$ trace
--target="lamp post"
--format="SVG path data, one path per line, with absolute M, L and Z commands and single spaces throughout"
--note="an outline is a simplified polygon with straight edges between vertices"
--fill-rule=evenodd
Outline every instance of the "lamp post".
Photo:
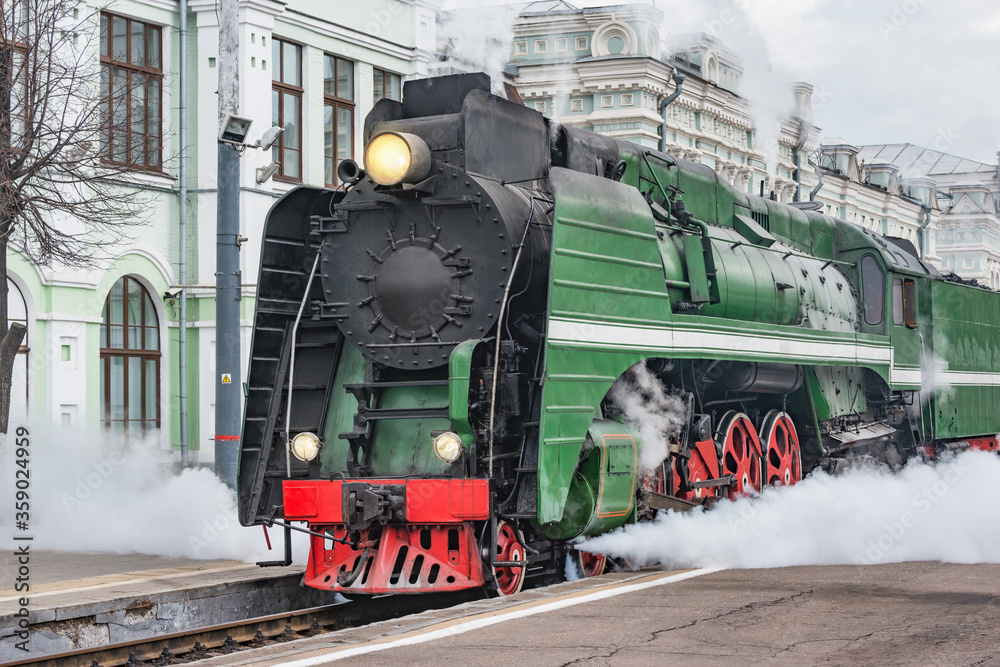
M 240 166 L 238 148 L 226 133 L 242 130 L 244 140 L 250 122 L 232 124 L 232 120 L 239 108 L 238 45 L 238 0 L 220 0 L 219 15 L 219 65 L 218 106 L 221 128 L 218 149 L 216 297 L 215 472 L 230 488 L 235 488 L 241 430 L 241 372 L 240 315 L 241 281 L 239 250 L 240 239 L 239 190 Z

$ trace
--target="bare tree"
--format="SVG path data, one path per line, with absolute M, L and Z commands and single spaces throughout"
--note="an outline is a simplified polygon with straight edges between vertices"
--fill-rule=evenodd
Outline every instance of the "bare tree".
M 56 267 L 84 267 L 101 258 L 102 251 L 121 241 L 132 226 L 143 223 L 149 202 L 145 192 L 129 184 L 136 170 L 159 168 L 162 158 L 158 79 L 153 92 L 148 74 L 151 56 L 159 70 L 159 33 L 154 54 L 147 54 L 147 31 L 120 39 L 111 19 L 78 0 L 0 0 L 0 433 L 7 433 L 13 363 L 26 329 L 21 323 L 8 324 L 7 250 L 12 248 L 34 263 Z M 127 63 L 135 57 L 136 67 L 115 67 L 117 58 Z M 155 125 L 150 132 L 150 111 L 155 111 Z

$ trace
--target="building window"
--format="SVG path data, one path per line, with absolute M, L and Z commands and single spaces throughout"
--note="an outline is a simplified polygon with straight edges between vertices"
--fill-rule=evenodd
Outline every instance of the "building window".
M 515 55 L 527 55 L 527 43 L 524 41 L 518 41 L 514 43 Z
M 629 107 L 634 106 L 634 95 L 631 93 L 623 93 L 621 96 L 621 106 L 625 107 Z
M 546 101 L 535 101 L 534 106 L 535 110 L 541 113 L 545 113 L 546 109 Z
M 974 267 L 974 260 L 970 258 L 967 258 L 963 260 L 963 268 L 966 269 L 973 269 Z
M 31 331 L 28 323 L 26 302 L 22 293 L 16 284 L 7 277 L 8 294 L 7 298 L 8 308 L 8 323 L 20 323 L 26 326 L 25 333 L 15 358 L 12 374 L 11 401 L 9 414 L 13 418 L 26 419 L 28 412 L 28 398 L 29 394 L 28 375 L 28 353 L 30 349 L 30 339 Z
M 326 54 L 324 58 L 324 181 L 327 186 L 338 187 L 337 168 L 340 161 L 346 159 L 353 159 L 354 129 L 354 61 Z
M 9 95 L 4 112 L 0 119 L 0 136 L 10 136 L 12 146 L 19 146 L 23 138 L 25 128 L 32 112 L 30 99 L 27 94 L 27 78 L 23 74 L 26 66 L 25 59 L 28 49 L 27 44 L 17 40 L 26 32 L 27 16 L 27 8 L 22 3 L 9 10 L 5 19 L 9 26 L 4 26 L 0 39 L 0 81 L 10 81 Z M 3 12 L 3 2 L 0 0 L 0 12 Z
M 105 427 L 115 432 L 122 433 L 128 438 L 140 438 L 160 427 L 159 395 L 160 345 L 158 321 L 150 293 L 134 278 L 126 276 L 118 280 L 110 290 L 103 309 L 100 336 L 100 359 L 101 363 L 100 398 Z
M 610 108 L 614 106 L 614 99 L 613 95 L 601 95 L 601 108 Z
M 571 111 L 576 112 L 583 112 L 583 98 L 571 98 Z
M 534 45 L 534 49 L 536 54 L 542 54 L 547 53 L 547 40 L 535 40 Z
M 401 101 L 401 80 L 400 75 L 381 70 L 376 68 L 373 76 L 374 102 L 384 98 Z
M 556 52 L 566 52 L 568 49 L 568 38 L 556 38 L 554 46 Z
M 101 84 L 102 94 L 106 100 L 106 123 L 102 136 L 101 158 L 107 162 L 144 168 L 160 169 L 162 162 L 161 98 L 162 94 L 161 27 L 107 13 L 102 13 L 100 36 Z
M 586 50 L 588 47 L 588 38 L 585 36 L 577 36 L 575 39 L 575 50 Z
M 284 128 L 272 150 L 272 158 L 281 165 L 275 176 L 282 179 L 298 181 L 302 180 L 301 167 L 301 121 L 302 93 L 301 46 L 273 36 L 272 41 L 272 124 Z

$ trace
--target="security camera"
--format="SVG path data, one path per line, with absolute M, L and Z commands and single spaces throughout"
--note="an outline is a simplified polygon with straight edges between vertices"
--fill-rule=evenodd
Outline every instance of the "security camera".
M 280 135 L 283 133 L 284 129 L 278 126 L 273 126 L 265 131 L 258 141 L 256 146 L 266 151 L 271 148 L 277 141 Z
M 164 292 L 163 299 L 173 299 L 178 297 L 183 291 L 183 287 L 178 286 L 169 288 Z
M 259 184 L 263 184 L 275 174 L 280 167 L 280 163 L 276 161 L 272 161 L 268 166 L 256 168 L 256 182 Z

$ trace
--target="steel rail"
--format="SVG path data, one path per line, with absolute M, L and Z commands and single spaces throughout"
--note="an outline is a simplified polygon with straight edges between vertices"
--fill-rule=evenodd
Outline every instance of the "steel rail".
M 9 667 L 24 666 L 51 667 L 89 667 L 96 663 L 104 667 L 124 665 L 131 660 L 154 661 L 168 651 L 171 658 L 183 655 L 189 661 L 255 648 L 251 646 L 236 646 L 262 639 L 281 642 L 299 638 L 297 634 L 311 632 L 317 634 L 328 628 L 333 630 L 387 620 L 419 612 L 451 606 L 477 598 L 482 592 L 475 590 L 412 596 L 388 595 L 257 617 L 107 645 L 83 648 L 5 663 Z

